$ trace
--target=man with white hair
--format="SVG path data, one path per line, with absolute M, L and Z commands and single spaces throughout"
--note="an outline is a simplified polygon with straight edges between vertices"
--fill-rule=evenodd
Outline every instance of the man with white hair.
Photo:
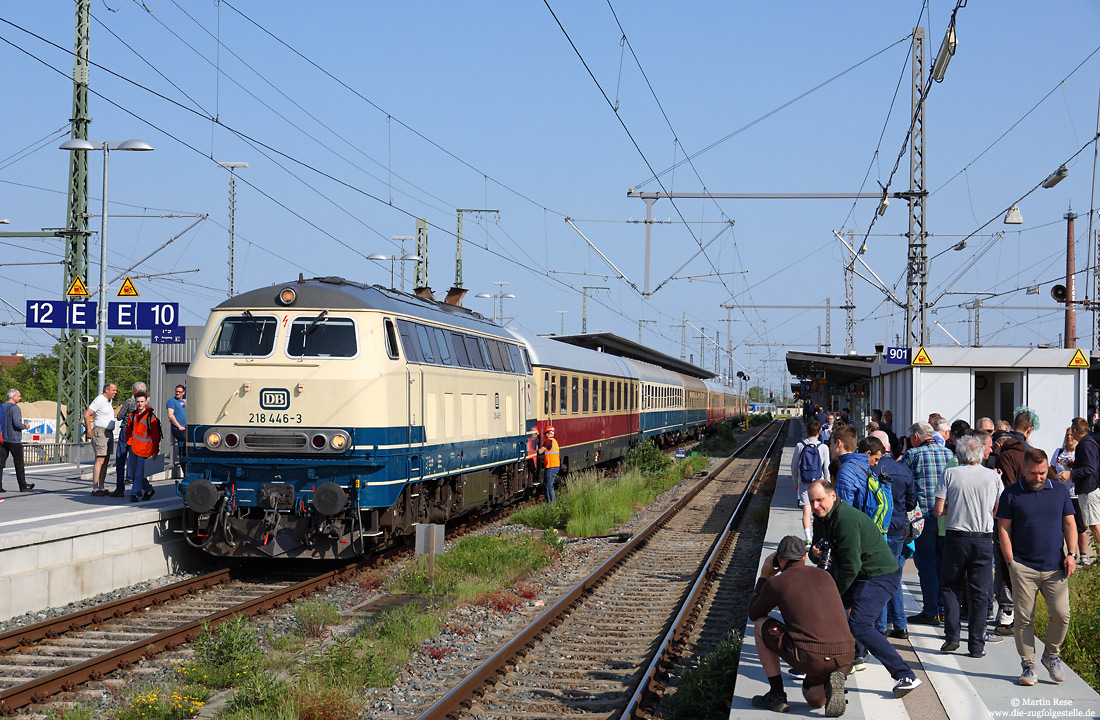
M 2 472 L 9 457 L 12 459 L 20 492 L 27 492 L 34 488 L 34 483 L 28 484 L 25 477 L 24 458 L 22 439 L 22 432 L 28 428 L 22 421 L 22 415 L 18 405 L 21 400 L 21 392 L 16 389 L 10 389 L 7 394 L 7 401 L 3 405 L 2 421 L 0 431 L 2 442 L 0 446 L 0 480 L 2 480 Z M 4 491 L 0 481 L 0 493 Z
M 964 582 L 969 585 L 968 632 L 968 651 L 972 658 L 984 657 L 986 639 L 985 622 L 992 582 L 994 516 L 1001 487 L 1000 479 L 996 472 L 982 466 L 984 451 L 982 440 L 971 435 L 958 438 L 956 454 L 960 464 L 946 470 L 935 491 L 934 515 L 947 517 L 941 576 L 945 637 L 941 650 L 949 653 L 958 649 L 961 635 L 960 618 L 960 596 L 964 594 Z

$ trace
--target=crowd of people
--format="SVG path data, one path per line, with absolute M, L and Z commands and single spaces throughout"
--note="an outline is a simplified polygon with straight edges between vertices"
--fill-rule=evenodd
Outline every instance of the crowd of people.
M 755 623 L 757 649 L 770 684 L 769 692 L 752 698 L 755 707 L 781 712 L 789 710 L 779 666 L 780 657 L 791 666 L 791 676 L 802 679 L 804 699 L 833 718 L 844 712 L 843 687 L 849 673 L 863 669 L 867 653 L 882 662 L 894 680 L 893 693 L 899 699 L 922 684 L 889 640 L 908 638 L 909 624 L 942 627 L 944 654 L 960 651 L 966 624 L 966 655 L 983 659 L 986 645 L 1013 636 L 1022 667 L 1017 683 L 1026 686 L 1037 683 L 1033 615 L 1038 594 L 1043 596 L 1049 616 L 1040 663 L 1054 683 L 1066 680 L 1060 653 L 1070 618 L 1068 578 L 1089 559 L 1090 538 L 1100 546 L 1100 449 L 1084 418 L 1072 419 L 1062 444 L 1050 456 L 1029 441 L 1040 420 L 1027 406 L 1015 409 L 1012 423 L 981 418 L 973 429 L 966 420 L 951 421 L 936 413 L 896 434 L 891 411 L 873 410 L 861 438 L 846 408 L 836 415 L 817 407 L 805 417 L 806 435 L 796 446 L 790 470 L 802 516 L 803 536 L 787 536 L 766 560 L 749 608 L 749 620 Z M 907 559 L 913 559 L 920 585 L 920 611 L 906 617 L 900 579 Z M 782 614 L 782 622 L 768 615 L 776 607 Z
M 117 384 L 109 381 L 89 406 L 83 416 L 85 436 L 92 444 L 95 459 L 92 476 L 92 496 L 125 497 L 129 485 L 131 502 L 150 500 L 156 492 L 146 476 L 145 461 L 159 455 L 162 435 L 161 422 L 150 405 L 147 387 L 143 381 L 132 384 L 130 396 L 116 409 L 113 402 L 118 392 Z M 12 389 L 7 392 L 7 400 L 0 408 L 0 433 L 3 441 L 0 447 L 0 493 L 6 492 L 2 487 L 3 474 L 8 458 L 12 459 L 20 492 L 31 491 L 36 485 L 26 482 L 22 434 L 27 428 L 18 405 L 22 398 L 19 390 Z M 165 403 L 177 464 L 184 455 L 186 420 L 186 390 L 184 385 L 176 385 L 173 396 Z M 111 455 L 115 456 L 116 482 L 114 491 L 108 491 L 105 485 Z

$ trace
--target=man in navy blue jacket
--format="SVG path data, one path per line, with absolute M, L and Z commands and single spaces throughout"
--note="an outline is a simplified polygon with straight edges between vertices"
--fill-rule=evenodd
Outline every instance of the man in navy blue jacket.
M 1072 468 L 1058 474 L 1058 479 L 1062 481 L 1072 480 L 1085 525 L 1089 527 L 1094 543 L 1100 543 L 1100 477 L 1100 446 L 1088 431 L 1088 421 L 1079 417 L 1072 420 L 1069 431 L 1077 441 Z M 1084 556 L 1086 549 L 1081 547 L 1080 551 Z
M 881 482 L 890 485 L 893 501 L 893 507 L 891 520 L 886 537 L 888 546 L 903 569 L 907 557 L 905 546 L 909 522 L 907 513 L 913 510 L 917 505 L 917 491 L 914 477 L 909 467 L 899 462 L 894 458 L 889 440 L 884 431 L 876 431 L 867 436 L 876 438 L 883 443 L 886 451 L 871 470 Z M 880 617 L 876 628 L 885 633 L 887 622 L 893 624 L 893 629 L 886 633 L 889 637 L 904 639 L 908 637 L 903 591 L 900 587 L 893 597 L 888 603 Z

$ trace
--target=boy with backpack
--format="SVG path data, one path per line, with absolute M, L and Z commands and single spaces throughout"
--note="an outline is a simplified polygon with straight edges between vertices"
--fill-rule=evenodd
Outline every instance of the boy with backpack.
M 885 537 L 891 521 L 893 500 L 891 489 L 872 473 L 870 468 L 878 463 L 886 449 L 878 438 L 868 437 L 856 443 L 857 434 L 853 427 L 845 426 L 837 430 L 833 437 L 835 454 L 839 457 L 840 465 L 835 485 L 837 496 L 845 502 L 870 517 Z
M 821 425 L 815 418 L 807 423 L 807 437 L 797 444 L 791 467 L 791 475 L 794 480 L 798 505 L 802 508 L 804 535 L 808 545 L 812 537 L 812 515 L 807 493 L 810 484 L 819 479 L 829 480 L 829 450 L 827 444 L 821 442 L 819 436 Z
M 130 454 L 127 464 L 127 478 L 132 481 L 130 500 L 134 502 L 151 499 L 155 492 L 145 475 L 145 460 L 158 456 L 161 439 L 160 423 L 152 408 L 148 406 L 148 396 L 145 390 L 136 390 L 133 395 L 137 408 L 130 414 L 126 430 L 126 441 L 130 447 Z

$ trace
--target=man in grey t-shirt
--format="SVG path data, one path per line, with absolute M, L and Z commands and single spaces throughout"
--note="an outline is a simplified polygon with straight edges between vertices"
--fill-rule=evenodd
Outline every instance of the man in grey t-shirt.
M 941 596 L 945 611 L 945 641 L 940 650 L 948 652 L 958 649 L 961 635 L 960 618 L 960 595 L 964 595 L 964 582 L 969 585 L 968 648 L 971 657 L 982 658 L 986 640 L 985 621 L 992 581 L 994 514 L 1002 486 L 998 473 L 981 465 L 984 454 L 983 442 L 971 434 L 958 439 L 956 452 L 960 465 L 946 470 L 936 488 L 933 512 L 937 516 L 947 515 L 941 575 Z

